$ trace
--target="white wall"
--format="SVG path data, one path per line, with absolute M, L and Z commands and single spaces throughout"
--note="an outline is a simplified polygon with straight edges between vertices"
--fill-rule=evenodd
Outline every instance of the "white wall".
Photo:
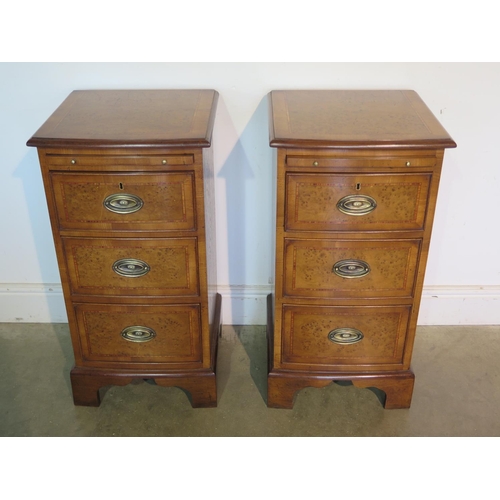
M 59 277 L 36 152 L 24 144 L 72 90 L 99 88 L 214 88 L 220 93 L 214 136 L 217 209 L 218 280 L 224 297 L 224 323 L 265 324 L 264 298 L 268 292 L 273 266 L 273 152 L 268 144 L 267 92 L 274 89 L 301 88 L 383 89 L 388 88 L 416 90 L 457 143 L 459 148 L 446 151 L 440 192 L 419 320 L 419 324 L 500 324 L 500 237 L 499 232 L 500 162 L 498 148 L 500 105 L 500 64 L 466 63 L 72 63 L 0 64 L 0 153 L 2 214 L 0 218 L 0 321 L 60 322 L 65 320 Z

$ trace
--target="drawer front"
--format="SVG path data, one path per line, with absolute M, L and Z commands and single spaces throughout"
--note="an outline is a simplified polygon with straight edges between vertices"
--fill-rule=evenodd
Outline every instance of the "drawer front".
M 335 365 L 367 365 L 398 364 L 402 362 L 406 330 L 411 306 L 375 307 L 364 306 L 356 307 L 313 307 L 284 305 L 283 310 L 283 341 L 282 351 L 283 363 L 317 365 L 317 369 Z
M 311 231 L 335 231 L 423 229 L 431 174 L 387 174 L 375 175 L 367 174 L 305 174 L 288 172 L 286 176 L 286 207 L 285 226 L 286 230 Z
M 335 298 L 345 297 L 354 298 L 385 297 L 412 297 L 420 245 L 420 240 L 382 240 L 362 241 L 311 239 L 285 239 L 285 268 L 284 291 L 285 296 L 302 297 Z
M 75 307 L 83 356 L 85 360 L 92 361 L 125 362 L 157 362 L 166 363 L 201 362 L 200 305 L 146 306 L 121 306 L 86 304 L 77 304 Z
M 58 220 L 61 229 L 97 229 L 142 230 L 158 229 L 163 230 L 196 230 L 195 219 L 194 172 L 150 174 L 135 175 L 131 173 L 101 174 L 76 174 L 50 172 L 53 188 Z
M 156 167 L 159 169 L 171 166 L 181 166 L 194 164 L 194 154 L 148 155 L 144 154 L 140 155 L 117 155 L 112 154 L 100 155 L 84 154 L 80 153 L 72 154 L 46 153 L 46 160 L 51 170 L 64 169 L 78 169 L 83 167 L 91 169 L 94 167 L 95 169 L 118 170 L 122 167 L 132 166 L 138 169 L 146 167 Z
M 304 156 L 286 155 L 286 165 L 290 167 L 332 168 L 344 168 L 342 167 L 355 168 L 367 167 L 372 168 L 389 168 L 428 167 L 432 168 L 436 166 L 436 155 L 413 157 L 406 154 L 398 157 L 375 157 L 371 156 L 345 157 L 333 157 L 313 155 L 309 156 Z
M 174 238 L 140 239 L 136 240 L 119 238 L 107 239 L 73 238 L 62 238 L 72 293 L 83 294 L 146 296 L 152 295 L 171 296 L 195 296 L 199 294 L 199 284 L 197 266 L 197 238 Z

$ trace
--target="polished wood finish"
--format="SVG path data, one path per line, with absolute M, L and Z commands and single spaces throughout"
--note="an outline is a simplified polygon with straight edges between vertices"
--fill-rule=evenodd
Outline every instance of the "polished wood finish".
M 145 230 L 149 229 L 168 230 L 195 230 L 194 172 L 165 172 L 161 174 L 152 174 L 138 175 L 133 172 L 115 173 L 96 173 L 86 174 L 51 172 L 50 179 L 55 200 L 59 226 L 63 229 L 92 229 Z M 127 194 L 137 196 L 142 200 L 147 202 L 138 211 L 124 215 L 103 208 L 103 200 L 114 194 L 119 195 Z M 147 165 L 137 165 L 137 168 L 148 168 Z M 106 171 L 107 165 L 101 166 Z
M 171 364 L 194 363 L 198 369 L 202 367 L 201 347 L 200 304 L 155 306 L 133 305 L 120 306 L 114 305 L 75 304 L 75 308 L 83 359 L 87 362 L 86 366 L 99 366 L 98 361 L 103 361 L 112 366 L 133 369 L 138 364 L 156 363 Z M 144 326 L 153 330 L 157 336 L 146 342 L 125 341 L 120 334 L 126 327 L 131 326 Z
M 80 406 L 91 406 L 98 407 L 101 402 L 101 389 L 109 385 L 122 386 L 127 385 L 136 380 L 154 380 L 157 385 L 164 387 L 177 387 L 183 389 L 189 393 L 191 403 L 193 408 L 209 408 L 217 406 L 217 398 L 215 374 L 207 372 L 179 371 L 175 373 L 147 371 L 143 372 L 136 370 L 132 376 L 122 371 L 113 372 L 109 370 L 104 371 L 75 367 L 71 372 L 70 377 L 72 385 L 74 404 Z
M 297 372 L 291 373 L 280 373 L 270 372 L 268 380 L 268 404 L 269 408 L 289 409 L 293 408 L 297 394 L 300 390 L 309 387 L 321 388 L 330 385 L 332 381 L 341 382 L 350 381 L 355 386 L 361 388 L 371 388 L 378 389 L 384 393 L 382 401 L 385 409 L 393 409 L 410 408 L 414 384 L 414 375 L 411 371 L 362 375 L 358 372 L 350 373 L 336 373 L 334 377 L 329 373 L 320 373 L 312 375 L 307 372 Z
M 287 230 L 319 231 L 324 230 L 360 230 L 367 231 L 399 229 L 422 229 L 427 206 L 427 198 L 431 174 L 417 175 L 402 174 L 388 175 L 378 175 L 368 174 L 350 175 L 310 173 L 306 174 L 290 171 L 286 177 L 287 204 L 285 217 Z M 361 217 L 345 214 L 339 210 L 333 200 L 337 201 L 349 195 L 355 195 L 361 193 L 374 199 L 377 205 L 376 210 Z
M 218 94 L 210 90 L 106 91 L 74 91 L 27 143 L 38 149 L 75 357 L 75 366 L 71 372 L 74 403 L 78 405 L 99 406 L 99 389 L 106 385 L 125 385 L 136 379 L 154 379 L 158 385 L 181 387 L 190 393 L 193 407 L 214 407 L 217 402 L 215 371 L 218 339 L 221 326 L 221 299 L 216 289 L 215 210 L 211 138 Z M 137 268 L 146 272 L 138 275 L 123 273 Z M 134 211 L 128 211 L 131 195 Z
M 408 90 L 287 90 L 285 91 L 273 91 L 270 96 L 272 119 L 270 130 L 270 145 L 276 147 L 299 148 L 303 147 L 350 148 L 369 148 L 410 149 L 427 148 L 440 149 L 457 146 L 415 91 Z
M 410 364 L 442 164 L 444 148 L 457 146 L 414 91 L 354 91 L 273 91 L 270 95 L 270 145 L 277 148 L 277 187 L 275 292 L 268 300 L 269 371 L 268 382 L 268 407 L 292 408 L 296 393 L 306 386 L 323 387 L 334 381 L 351 381 L 356 387 L 375 387 L 385 392 L 385 408 L 409 408 L 415 379 Z M 340 263 L 343 270 L 362 270 L 358 276 L 334 272 Z M 364 212 L 356 212 L 359 206 L 369 208 Z M 342 341 L 342 335 L 353 342 Z
M 40 128 L 28 142 L 28 146 L 42 147 L 75 148 L 87 146 L 107 148 L 125 146 L 144 146 L 150 148 L 172 146 L 209 147 L 215 118 L 217 94 L 212 90 L 80 90 L 72 92 L 68 97 Z
M 285 239 L 284 244 L 285 267 L 284 272 L 284 295 L 290 297 L 303 297 L 308 298 L 317 297 L 332 298 L 391 297 L 396 296 L 411 297 L 415 278 L 418 253 L 420 245 L 419 240 L 367 240 L 359 241 L 353 240 L 307 239 Z M 359 277 L 346 278 L 335 273 L 335 264 L 343 260 L 359 260 L 369 265 L 369 273 Z
M 320 371 L 325 369 L 353 371 L 359 369 L 369 371 L 376 371 L 382 369 L 402 369 L 404 343 L 410 308 L 409 306 L 382 306 L 374 307 L 362 306 L 341 307 L 323 306 L 319 307 L 300 305 L 283 305 L 282 369 L 304 369 Z M 329 340 L 328 335 L 331 331 L 347 326 L 357 329 L 364 334 L 362 340 L 351 345 L 338 345 Z
M 146 295 L 185 296 L 199 296 L 197 238 L 191 238 L 141 238 L 140 241 L 122 238 L 99 239 L 95 238 L 62 238 L 72 294 L 111 295 L 125 295 L 142 296 Z M 149 266 L 150 271 L 142 276 L 124 276 L 116 273 L 112 265 L 121 259 L 132 259 L 140 260 Z

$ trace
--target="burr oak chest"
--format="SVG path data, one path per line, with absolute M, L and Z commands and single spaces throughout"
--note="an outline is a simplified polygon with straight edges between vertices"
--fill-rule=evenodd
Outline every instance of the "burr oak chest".
M 376 387 L 385 393 L 385 408 L 408 408 L 411 403 L 414 380 L 410 365 L 444 151 L 457 146 L 416 93 L 412 91 L 388 90 L 365 91 L 359 90 L 294 90 L 270 92 L 270 145 L 277 149 L 277 190 L 275 291 L 268 298 L 268 344 L 269 350 L 268 407 L 292 408 L 297 391 L 307 386 L 322 387 L 334 381 L 350 381 L 357 387 Z
M 158 385 L 180 387 L 190 393 L 193 407 L 216 406 L 215 365 L 221 314 L 221 297 L 216 291 L 214 188 L 211 140 L 218 96 L 214 90 L 91 90 L 72 92 L 69 96 L 27 143 L 38 151 L 75 357 L 75 365 L 71 372 L 74 404 L 98 406 L 100 402 L 99 389 L 107 385 L 125 385 L 136 379 L 154 380 Z

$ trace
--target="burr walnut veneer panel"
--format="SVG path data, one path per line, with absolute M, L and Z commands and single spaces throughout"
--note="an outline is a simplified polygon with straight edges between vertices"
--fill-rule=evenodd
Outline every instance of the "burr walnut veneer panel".
M 284 242 L 285 265 L 284 270 L 284 296 L 337 298 L 350 297 L 411 297 L 413 293 L 420 240 L 369 240 L 357 241 L 324 239 L 292 240 L 287 238 Z M 353 266 L 360 276 L 345 276 L 341 272 L 348 273 Z
M 194 171 L 185 171 L 140 175 L 128 172 L 113 174 L 52 173 L 51 178 L 60 229 L 97 229 L 144 230 L 148 229 L 169 230 L 195 230 L 194 181 Z M 138 210 L 121 213 L 108 210 L 103 201 L 116 194 L 118 204 L 128 200 L 127 195 L 137 197 L 142 205 Z
M 199 305 L 137 306 L 117 306 L 76 304 L 76 312 L 84 359 L 90 361 L 119 362 L 123 365 L 137 363 L 178 363 L 195 362 L 201 368 L 200 309 Z M 127 342 L 115 333 L 137 323 L 155 331 L 155 337 L 147 342 Z
M 366 91 L 294 90 L 270 92 L 270 145 L 277 148 L 277 190 L 275 291 L 268 299 L 268 332 L 269 352 L 268 407 L 292 408 L 297 391 L 307 386 L 322 387 L 333 381 L 350 381 L 358 387 L 377 387 L 386 393 L 385 408 L 408 408 L 411 403 L 414 380 L 410 365 L 444 151 L 456 145 L 415 92 L 391 90 Z
M 73 92 L 27 143 L 38 149 L 75 357 L 71 377 L 74 404 L 96 406 L 100 403 L 99 388 L 109 384 L 124 385 L 136 379 L 154 379 L 158 385 L 181 387 L 190 392 L 193 407 L 209 407 L 217 404 L 215 374 L 218 336 L 220 331 L 221 297 L 216 293 L 215 206 L 211 139 L 218 94 L 211 90 L 97 90 Z
M 161 238 L 135 239 L 113 238 L 104 239 L 88 238 L 62 238 L 72 294 L 117 295 L 140 295 L 195 296 L 199 295 L 197 240 L 193 238 Z
M 287 201 L 286 220 L 286 230 L 298 230 L 315 231 L 320 230 L 380 230 L 403 229 L 423 229 L 427 205 L 428 191 L 431 175 L 427 174 L 418 175 L 398 174 L 375 175 L 365 174 L 356 175 L 328 174 L 317 173 L 313 174 L 302 174 L 293 172 L 286 175 L 286 197 Z M 376 209 L 362 217 L 353 216 L 339 210 L 337 203 L 347 196 L 357 194 L 376 200 Z
M 401 368 L 405 337 L 410 307 L 406 306 L 392 307 L 313 307 L 284 305 L 283 368 L 306 368 L 310 370 L 320 370 L 332 368 L 341 370 L 346 367 L 350 370 L 368 368 L 377 371 L 381 365 Z M 333 343 L 329 339 L 328 334 L 336 329 L 343 327 L 347 324 L 363 333 L 362 341 L 354 343 L 346 350 L 345 345 Z

